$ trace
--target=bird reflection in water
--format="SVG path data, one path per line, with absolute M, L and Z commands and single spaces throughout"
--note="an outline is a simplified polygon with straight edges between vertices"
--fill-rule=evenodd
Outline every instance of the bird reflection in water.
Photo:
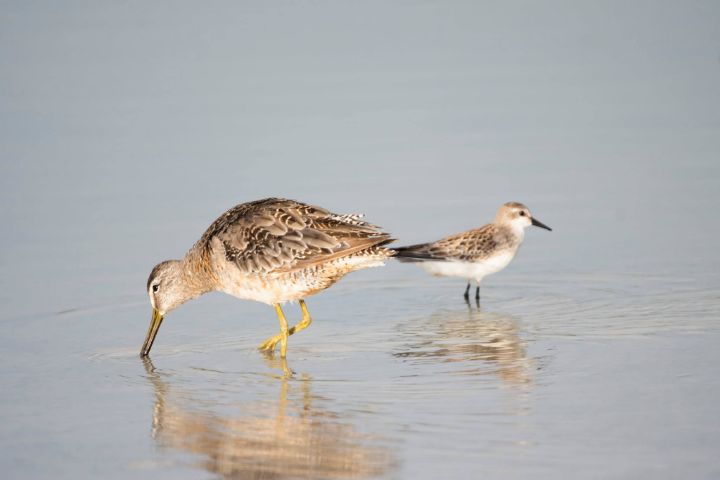
M 226 415 L 206 401 L 194 400 L 173 385 L 169 376 L 156 370 L 148 357 L 144 362 L 148 377 L 154 388 L 156 396 L 153 417 L 152 436 L 161 447 L 200 455 L 202 468 L 223 478 L 237 479 L 328 478 L 328 479 L 367 478 L 383 476 L 393 469 L 394 461 L 388 450 L 379 445 L 379 438 L 357 432 L 351 424 L 339 422 L 337 414 L 314 406 L 313 401 L 319 399 L 311 393 L 311 378 L 292 379 L 288 374 L 277 375 L 279 398 L 242 408 L 253 414 Z M 289 370 L 283 358 L 267 360 L 285 372 Z
M 401 336 L 411 339 L 394 356 L 408 359 L 413 362 L 431 362 L 452 363 L 459 366 L 453 373 L 473 375 L 495 375 L 505 383 L 511 385 L 526 385 L 531 383 L 531 363 L 526 354 L 525 345 L 519 334 L 518 321 L 511 316 L 495 313 L 487 313 L 473 309 L 453 311 L 440 311 L 424 319 L 416 319 L 401 326 Z

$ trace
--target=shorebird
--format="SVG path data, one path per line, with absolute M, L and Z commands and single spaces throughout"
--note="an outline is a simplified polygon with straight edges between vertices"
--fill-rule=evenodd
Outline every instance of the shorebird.
M 153 268 L 147 282 L 147 290 L 152 307 L 152 320 L 139 355 L 148 356 L 165 315 L 187 301 L 210 291 L 221 291 L 239 298 L 253 300 L 273 305 L 280 323 L 280 332 L 260 345 L 261 350 L 273 352 L 279 342 L 281 357 L 286 357 L 288 336 L 307 328 L 312 321 L 303 298 L 328 288 L 349 272 L 382 264 L 395 251 L 382 247 L 393 240 L 378 227 L 361 220 L 362 214 L 338 215 L 321 208 L 286 199 L 269 198 L 238 205 L 230 209 L 213 222 L 183 259 L 163 261 Z M 296 325 L 289 328 L 281 304 L 299 299 L 303 319 Z
M 475 298 L 479 303 L 480 295 L 480 283 L 485 276 L 498 272 L 507 266 L 515 256 L 524 238 L 524 228 L 533 225 L 551 231 L 552 229 L 534 218 L 526 206 L 517 202 L 509 202 L 500 207 L 493 222 L 482 227 L 446 237 L 434 242 L 396 248 L 397 256 L 399 261 L 416 263 L 426 271 L 437 276 L 452 276 L 466 278 L 468 282 L 464 295 L 465 300 L 469 302 L 469 292 L 472 280 L 477 283 Z

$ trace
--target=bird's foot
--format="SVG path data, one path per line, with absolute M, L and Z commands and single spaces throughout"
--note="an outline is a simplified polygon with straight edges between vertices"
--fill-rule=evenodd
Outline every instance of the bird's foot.
M 267 352 L 273 352 L 277 344 L 282 341 L 283 335 L 279 334 L 269 338 L 258 347 L 259 350 Z

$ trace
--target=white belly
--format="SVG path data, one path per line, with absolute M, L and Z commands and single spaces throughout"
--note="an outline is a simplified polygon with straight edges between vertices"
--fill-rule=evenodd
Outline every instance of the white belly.
M 477 281 L 478 283 L 486 276 L 498 272 L 507 266 L 514 257 L 515 252 L 508 252 L 495 255 L 481 262 L 447 261 L 423 261 L 418 265 L 431 274 L 439 276 L 455 276 Z
M 261 275 L 244 275 L 232 264 L 226 262 L 222 263 L 215 269 L 225 280 L 218 290 L 239 298 L 257 301 L 272 305 L 273 304 L 299 300 L 329 287 L 347 273 L 359 269 L 384 265 L 385 255 L 381 254 L 375 256 L 356 256 L 341 258 L 330 264 L 326 264 L 319 274 L 311 269 L 288 273 Z

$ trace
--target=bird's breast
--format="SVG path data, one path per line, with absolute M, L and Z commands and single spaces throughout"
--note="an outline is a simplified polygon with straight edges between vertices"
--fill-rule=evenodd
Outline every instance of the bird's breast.
M 508 250 L 506 251 L 497 253 L 481 261 L 474 262 L 466 261 L 428 261 L 420 263 L 421 267 L 431 274 L 441 276 L 455 276 L 480 281 L 483 277 L 499 271 L 506 267 L 514 258 L 516 250 Z

